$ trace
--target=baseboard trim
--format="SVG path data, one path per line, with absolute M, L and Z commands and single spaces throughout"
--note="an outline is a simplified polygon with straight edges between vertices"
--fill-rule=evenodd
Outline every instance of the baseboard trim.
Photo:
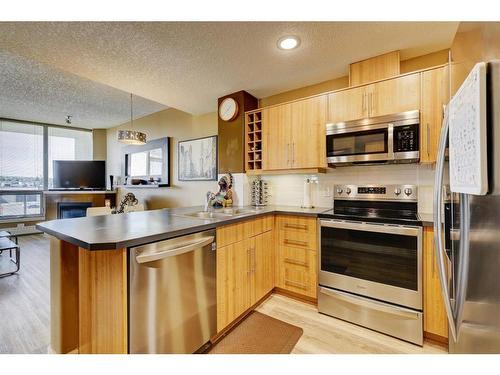
M 277 287 L 275 287 L 273 291 L 274 293 L 288 297 L 289 297 L 296 300 L 307 303 L 317 306 L 317 298 L 309 297 L 310 296 L 305 296 L 301 294 Z
M 427 341 L 429 341 L 442 346 L 448 347 L 448 345 L 449 341 L 447 337 L 445 337 L 432 333 L 424 331 L 424 339 Z

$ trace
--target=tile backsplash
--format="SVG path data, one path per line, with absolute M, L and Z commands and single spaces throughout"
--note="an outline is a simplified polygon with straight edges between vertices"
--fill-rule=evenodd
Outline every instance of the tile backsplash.
M 333 203 L 333 185 L 339 184 L 414 184 L 419 186 L 419 212 L 432 213 L 432 198 L 435 168 L 431 165 L 409 164 L 396 164 L 394 165 L 360 166 L 341 167 L 334 169 L 329 169 L 326 174 L 318 174 L 318 183 L 312 186 L 312 203 L 318 207 L 331 207 Z M 298 174 L 288 174 L 284 175 L 266 175 L 261 177 L 269 183 L 269 204 L 301 206 L 303 199 L 303 185 L 306 175 Z M 246 196 L 241 203 L 250 204 L 249 196 Z M 246 195 L 248 188 L 244 189 Z M 250 182 L 252 177 L 247 178 Z

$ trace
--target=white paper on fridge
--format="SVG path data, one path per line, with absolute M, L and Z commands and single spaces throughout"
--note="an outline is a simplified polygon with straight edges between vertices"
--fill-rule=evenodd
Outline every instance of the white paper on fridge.
M 476 195 L 484 195 L 488 192 L 487 159 L 487 134 L 486 111 L 486 62 L 476 64 L 460 88 L 451 100 L 448 108 L 449 122 L 449 153 L 450 175 L 450 187 L 453 192 L 464 193 Z

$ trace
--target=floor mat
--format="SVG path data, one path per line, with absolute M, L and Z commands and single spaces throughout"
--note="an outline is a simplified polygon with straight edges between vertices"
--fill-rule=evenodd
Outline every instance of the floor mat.
M 297 327 L 256 311 L 254 311 L 243 321 L 218 342 L 207 354 L 287 354 L 291 352 L 303 333 L 302 328 Z

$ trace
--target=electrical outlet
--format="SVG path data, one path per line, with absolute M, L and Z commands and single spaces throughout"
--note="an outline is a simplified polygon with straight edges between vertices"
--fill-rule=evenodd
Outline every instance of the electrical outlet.
M 329 186 L 322 186 L 321 190 L 321 196 L 324 197 L 331 197 L 332 195 L 332 188 Z

